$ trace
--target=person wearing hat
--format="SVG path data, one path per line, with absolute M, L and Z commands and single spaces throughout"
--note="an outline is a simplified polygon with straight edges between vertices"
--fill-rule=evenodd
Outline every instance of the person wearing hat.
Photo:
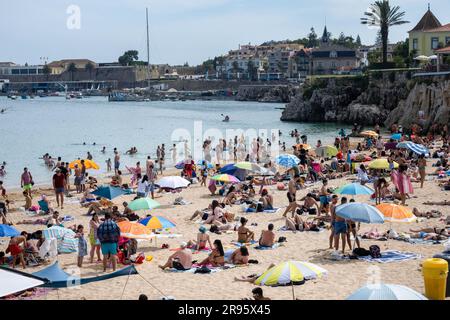
M 170 256 L 167 261 L 165 265 L 159 265 L 159 266 L 163 271 L 167 268 L 174 268 L 174 269 L 183 271 L 188 270 L 192 267 L 192 253 L 190 249 L 189 250 L 188 245 L 185 241 L 180 244 L 180 249 Z
M 212 248 L 212 246 L 210 238 L 208 234 L 206 233 L 207 231 L 206 227 L 202 226 L 199 228 L 199 232 L 197 235 L 197 240 L 192 240 L 188 242 L 188 247 L 195 249 L 198 251 L 207 249 L 207 244 L 209 244 L 209 248 Z
M 60 168 L 56 168 L 56 172 L 53 176 L 53 186 L 55 191 L 56 197 L 57 205 L 63 209 L 64 199 L 64 195 L 66 183 L 66 176 L 62 173 Z

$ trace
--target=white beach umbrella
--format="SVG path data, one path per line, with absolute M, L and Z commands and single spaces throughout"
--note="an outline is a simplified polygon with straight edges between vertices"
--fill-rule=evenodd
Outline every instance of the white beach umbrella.
M 167 176 L 169 177 L 164 177 L 158 180 L 155 184 L 161 188 L 166 189 L 177 189 L 186 188 L 190 183 L 189 181 L 179 176 Z

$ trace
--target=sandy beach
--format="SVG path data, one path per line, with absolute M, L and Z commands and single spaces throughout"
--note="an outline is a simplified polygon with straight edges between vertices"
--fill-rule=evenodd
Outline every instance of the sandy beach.
M 267 187 L 274 200 L 275 207 L 282 208 L 276 213 L 243 213 L 240 205 L 226 207 L 238 217 L 243 216 L 249 219 L 248 225 L 258 238 L 269 223 L 274 223 L 277 237 L 284 236 L 288 241 L 275 250 L 257 250 L 250 248 L 250 258 L 258 260 L 259 264 L 239 267 L 211 274 L 175 273 L 166 272 L 158 268 L 158 264 L 163 264 L 173 252 L 168 249 L 161 249 L 161 243 L 168 243 L 171 248 L 177 248 L 180 242 L 195 239 L 200 224 L 188 220 L 195 210 L 205 208 L 214 200 L 222 197 L 210 195 L 206 187 L 194 184 L 180 194 L 165 193 L 156 199 L 162 206 L 150 212 L 169 218 L 178 224 L 173 232 L 183 237 L 172 239 L 159 239 L 157 246 L 149 241 L 139 242 L 138 252 L 153 256 L 153 260 L 136 266 L 140 275 L 125 276 L 72 288 L 52 290 L 33 299 L 64 299 L 72 300 L 85 299 L 89 300 L 96 299 L 108 300 L 129 299 L 134 300 L 141 294 L 145 294 L 151 299 L 159 299 L 164 295 L 180 299 L 239 299 L 251 296 L 253 284 L 233 281 L 235 277 L 262 273 L 272 263 L 278 263 L 290 260 L 309 261 L 329 270 L 325 278 L 309 281 L 300 286 L 295 286 L 295 295 L 299 300 L 321 299 L 344 299 L 376 276 L 384 283 L 405 285 L 421 293 L 425 292 L 421 266 L 422 261 L 444 250 L 444 244 L 422 245 L 393 240 L 384 241 L 362 240 L 362 247 L 367 248 L 373 244 L 380 246 L 381 250 L 397 250 L 421 254 L 421 259 L 382 264 L 357 260 L 348 260 L 336 261 L 331 259 L 328 244 L 329 231 L 317 232 L 306 232 L 276 231 L 285 224 L 282 213 L 287 204 L 285 191 L 278 191 L 275 186 Z M 448 214 L 448 207 L 423 205 L 424 201 L 440 201 L 448 198 L 448 193 L 438 186 L 434 176 L 428 175 L 423 190 L 414 182 L 414 195 L 406 203 L 411 208 L 417 207 L 420 211 L 440 210 L 445 218 Z M 65 225 L 84 224 L 87 236 L 90 217 L 86 215 L 87 209 L 80 206 L 77 199 L 82 195 L 77 195 L 72 191 L 75 197 L 67 198 L 64 209 L 60 211 L 61 216 L 70 215 L 76 219 Z M 436 218 L 429 219 L 423 218 L 420 222 L 408 223 L 393 223 L 392 227 L 398 232 L 407 231 L 411 228 L 445 226 Z M 8 217 L 13 223 L 28 218 L 24 211 L 17 208 L 24 204 L 17 191 L 9 191 L 10 200 L 15 200 Z M 292 287 L 268 287 L 263 287 L 265 295 L 276 300 L 292 300 Z M 86 256 L 81 273 L 82 277 L 93 276 L 103 274 L 102 265 L 98 263 L 90 264 Z M 231 232 L 220 235 L 210 234 L 211 240 L 221 239 L 225 249 L 236 249 L 231 241 L 237 239 L 237 232 Z M 61 266 L 68 269 L 76 268 L 76 253 L 59 255 L 57 259 Z M 34 204 L 38 199 L 40 194 L 48 194 L 53 205 L 57 205 L 52 190 L 41 187 L 34 194 Z M 329 187 L 339 187 L 351 181 L 354 175 L 329 181 Z M 38 225 L 15 225 L 18 229 L 32 232 L 45 227 Z M 132 201 L 135 195 L 127 195 L 112 200 L 122 210 L 122 201 Z M 312 190 L 320 188 L 321 182 L 298 192 L 299 199 Z M 174 199 L 180 195 L 192 204 L 184 205 L 172 205 Z M 374 225 L 380 232 L 388 230 L 392 224 L 386 223 L 382 225 Z M 354 196 L 355 200 L 370 203 L 368 196 Z M 428 159 L 427 173 L 433 173 L 432 163 L 436 160 Z M 373 225 L 362 224 L 360 234 L 371 229 Z M 207 253 L 194 254 L 194 260 L 203 260 Z M 41 266 L 27 268 L 26 273 L 41 270 Z M 172 169 L 165 172 L 165 175 L 177 175 L 179 171 Z M 0 250 L 5 250 L 7 242 L 3 242 Z M 127 175 L 124 182 L 130 180 Z M 141 217 L 146 215 L 138 212 Z M 250 225 L 257 222 L 257 226 Z

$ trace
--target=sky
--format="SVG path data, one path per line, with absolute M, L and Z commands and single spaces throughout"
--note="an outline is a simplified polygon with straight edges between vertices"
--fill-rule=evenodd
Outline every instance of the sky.
M 364 44 L 374 44 L 377 31 L 360 24 L 360 18 L 374 0 L 149 0 L 1 0 L 0 11 L 0 61 L 10 61 L 20 64 L 41 64 L 44 57 L 50 61 L 62 59 L 85 58 L 98 62 L 113 62 L 126 50 L 138 50 L 140 59 L 146 60 L 146 31 L 145 8 L 149 7 L 150 33 L 150 63 L 167 63 L 175 65 L 187 62 L 192 66 L 210 58 L 224 54 L 242 44 L 258 44 L 271 40 L 296 39 L 306 37 L 312 26 L 321 35 L 326 21 L 328 30 L 336 37 L 341 33 L 355 37 L 359 34 Z M 391 28 L 390 41 L 395 42 L 408 38 L 407 31 L 413 28 L 427 10 L 427 0 L 391 0 L 391 5 L 399 5 L 406 13 L 405 19 L 412 23 Z M 450 0 L 429 0 L 433 11 L 442 24 L 450 23 Z

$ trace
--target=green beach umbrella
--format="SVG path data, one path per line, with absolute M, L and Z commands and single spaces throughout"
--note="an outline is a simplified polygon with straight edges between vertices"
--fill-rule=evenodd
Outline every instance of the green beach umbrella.
M 137 199 L 131 202 L 128 207 L 132 210 L 134 211 L 145 210 L 150 210 L 159 207 L 160 205 L 158 202 L 150 198 L 139 198 L 141 199 Z

